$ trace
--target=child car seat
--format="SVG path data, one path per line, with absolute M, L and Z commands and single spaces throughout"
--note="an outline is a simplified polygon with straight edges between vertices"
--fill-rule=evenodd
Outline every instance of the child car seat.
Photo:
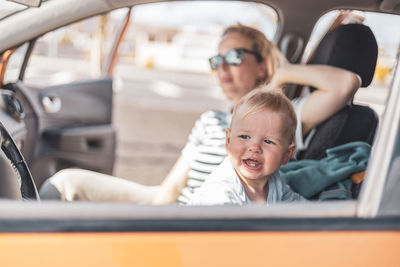
M 361 24 L 347 24 L 339 26 L 326 34 L 317 48 L 314 55 L 309 64 L 324 64 L 338 67 L 346 69 L 358 74 L 362 78 L 362 83 L 361 87 L 367 87 L 371 82 L 374 74 L 377 59 L 378 49 L 376 40 L 371 30 L 368 26 Z M 366 106 L 358 105 L 350 103 L 318 126 L 314 135 L 310 142 L 307 150 L 301 152 L 297 155 L 297 159 L 314 159 L 318 160 L 324 157 L 326 149 L 354 141 L 363 141 L 372 145 L 378 122 L 378 117 L 375 111 Z M 316 89 L 311 87 L 311 91 Z

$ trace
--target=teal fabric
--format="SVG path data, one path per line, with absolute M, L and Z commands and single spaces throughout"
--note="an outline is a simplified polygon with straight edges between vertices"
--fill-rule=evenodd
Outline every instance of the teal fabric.
M 338 182 L 329 187 L 325 190 L 320 193 L 318 199 L 322 201 L 325 200 L 335 199 L 336 200 L 341 200 L 352 199 L 352 193 L 351 189 L 353 184 L 351 179 L 345 179 L 343 180 Z
M 327 156 L 320 160 L 306 160 L 292 161 L 282 166 L 279 171 L 282 176 L 294 191 L 307 198 L 309 198 L 325 190 L 336 190 L 337 195 L 348 196 L 351 189 L 351 183 L 347 182 L 339 184 L 337 183 L 351 176 L 351 174 L 364 171 L 366 168 L 371 148 L 369 144 L 362 142 L 353 142 L 332 148 L 326 150 Z M 321 198 L 326 199 L 330 194 L 326 194 L 324 197 L 321 193 Z M 347 193 L 341 192 L 342 189 L 347 191 Z M 346 198 L 351 198 L 351 196 Z

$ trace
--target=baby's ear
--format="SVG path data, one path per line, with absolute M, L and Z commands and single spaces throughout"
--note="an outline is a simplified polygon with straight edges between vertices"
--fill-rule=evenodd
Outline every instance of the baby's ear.
M 293 144 L 290 144 L 286 153 L 284 159 L 282 163 L 282 165 L 286 164 L 294 154 L 296 149 L 296 144 L 292 143 Z

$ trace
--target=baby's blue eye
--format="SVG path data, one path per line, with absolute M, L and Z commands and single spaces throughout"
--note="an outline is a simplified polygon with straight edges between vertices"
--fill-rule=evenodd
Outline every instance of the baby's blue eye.
M 250 136 L 246 135 L 241 135 L 238 137 L 245 140 L 250 139 Z
M 273 144 L 275 143 L 270 140 L 267 139 L 263 141 L 267 144 Z

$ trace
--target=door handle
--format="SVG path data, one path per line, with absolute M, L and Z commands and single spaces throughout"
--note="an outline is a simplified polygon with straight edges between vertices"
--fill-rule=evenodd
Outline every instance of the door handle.
M 55 113 L 60 111 L 62 106 L 62 103 L 60 98 L 56 96 L 44 96 L 42 99 L 42 104 L 46 112 L 51 113 Z

